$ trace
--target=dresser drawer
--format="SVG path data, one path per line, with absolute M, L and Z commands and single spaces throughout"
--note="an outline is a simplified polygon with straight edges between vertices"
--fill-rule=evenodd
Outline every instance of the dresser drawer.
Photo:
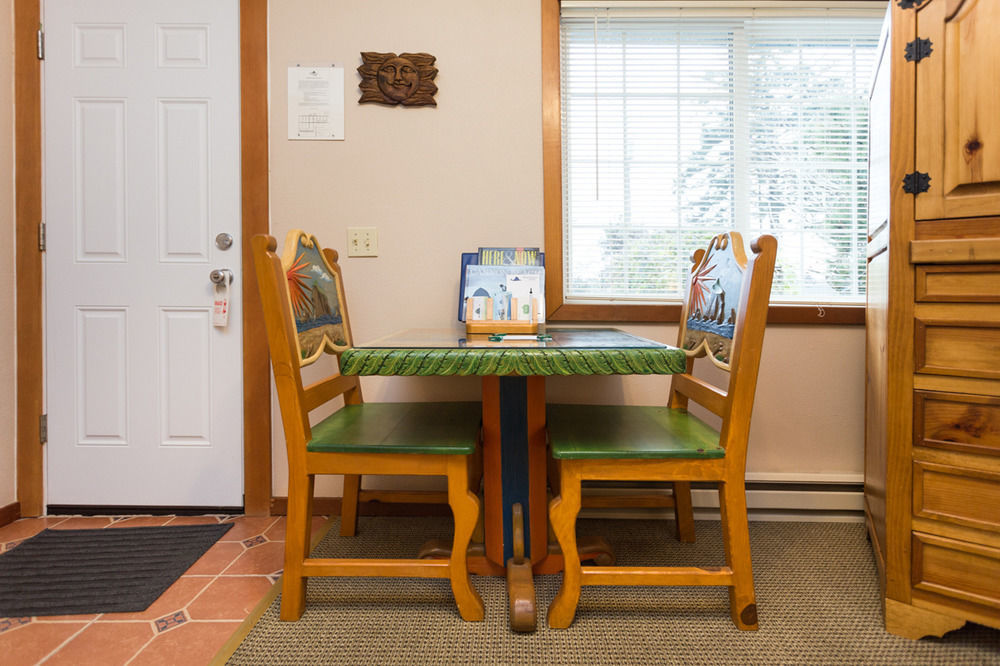
M 923 373 L 994 379 L 1000 379 L 1000 305 L 990 304 L 968 304 L 920 303 L 914 309 L 914 368 L 917 373 Z
M 982 264 L 980 265 L 919 265 L 915 267 L 915 301 L 920 302 L 1000 302 L 1000 264 Z
M 911 582 L 914 589 L 937 594 L 1000 610 L 1000 549 L 968 543 L 951 539 L 915 532 L 912 535 L 912 555 Z
M 1000 473 L 916 460 L 913 464 L 912 492 L 913 516 L 941 520 L 974 528 L 1000 532 Z
M 1000 456 L 1000 398 L 996 397 L 924 391 L 914 391 L 914 445 L 946 449 L 969 453 Z

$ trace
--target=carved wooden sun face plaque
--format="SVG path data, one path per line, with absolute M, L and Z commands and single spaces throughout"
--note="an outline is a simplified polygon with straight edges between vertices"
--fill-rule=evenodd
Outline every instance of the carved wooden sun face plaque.
M 394 53 L 361 52 L 363 63 L 357 70 L 362 77 L 359 87 L 362 93 L 358 103 L 375 103 L 387 105 L 422 106 L 437 106 L 433 97 L 438 89 L 433 80 L 439 71 L 433 66 L 437 58 L 426 53 L 403 53 L 398 55 Z

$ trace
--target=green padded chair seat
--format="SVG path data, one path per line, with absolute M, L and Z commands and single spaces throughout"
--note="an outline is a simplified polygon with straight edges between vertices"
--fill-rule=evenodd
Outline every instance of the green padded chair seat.
M 482 410 L 480 402 L 435 402 L 431 403 L 367 403 L 360 405 L 347 405 L 312 427 L 312 438 L 306 446 L 309 452 L 394 453 L 412 454 L 468 455 L 473 453 L 478 439 Z
M 550 437 L 552 456 L 557 459 L 600 459 L 723 458 L 726 452 L 719 444 L 719 433 L 700 420 L 683 410 L 652 406 L 550 404 L 547 408 L 547 425 Z

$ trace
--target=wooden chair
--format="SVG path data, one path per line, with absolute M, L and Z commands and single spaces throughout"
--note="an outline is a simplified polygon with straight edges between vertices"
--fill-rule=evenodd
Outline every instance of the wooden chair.
M 559 467 L 560 493 L 550 504 L 550 521 L 565 559 L 562 586 L 549 608 L 548 623 L 555 628 L 567 628 L 574 619 L 582 585 L 728 585 L 732 619 L 739 629 L 756 629 L 758 625 L 752 574 L 744 480 L 747 444 L 777 244 L 773 236 L 761 236 L 752 246 L 754 254 L 748 261 L 740 234 L 732 232 L 714 237 L 706 250 L 695 252 L 687 301 L 682 315 L 680 339 L 689 356 L 686 373 L 673 375 L 668 407 L 571 405 L 548 405 L 547 418 L 551 452 Z M 585 480 L 641 481 L 673 481 L 686 490 L 691 482 L 718 482 L 726 565 L 722 567 L 671 567 L 580 566 L 574 527 L 581 504 L 581 482 Z M 692 375 L 695 357 L 708 355 L 715 365 L 729 372 L 728 388 L 722 389 Z M 722 419 L 719 432 L 686 411 L 691 399 Z
M 304 387 L 300 369 L 328 352 L 338 356 L 353 344 L 337 252 L 320 248 L 316 238 L 297 230 L 288 233 L 283 259 L 277 256 L 275 238 L 260 235 L 251 239 L 286 442 L 289 472 L 288 505 L 281 620 L 298 620 L 304 609 L 307 578 L 317 576 L 362 576 L 448 578 L 462 619 L 483 620 L 484 604 L 471 583 L 467 567 L 467 549 L 479 515 L 479 499 L 469 490 L 480 439 L 481 404 L 477 403 L 363 403 L 359 379 L 337 373 Z M 353 490 L 356 496 L 360 474 L 447 476 L 447 496 L 454 518 L 454 535 L 450 556 L 445 559 L 326 559 L 309 557 L 314 479 L 317 474 L 346 475 L 345 495 Z M 311 426 L 309 413 L 342 395 L 344 406 Z

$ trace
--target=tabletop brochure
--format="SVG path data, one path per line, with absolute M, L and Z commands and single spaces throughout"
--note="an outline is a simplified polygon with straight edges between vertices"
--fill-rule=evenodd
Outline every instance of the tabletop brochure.
M 479 265 L 523 266 L 524 265 L 541 266 L 539 248 L 479 247 L 477 254 Z
M 538 324 L 544 321 L 544 253 L 537 248 L 525 247 L 480 247 L 476 253 L 462 253 L 458 314 L 459 321 L 495 320 L 500 321 L 531 320 L 531 304 L 534 299 Z M 467 303 L 471 309 L 466 313 Z

